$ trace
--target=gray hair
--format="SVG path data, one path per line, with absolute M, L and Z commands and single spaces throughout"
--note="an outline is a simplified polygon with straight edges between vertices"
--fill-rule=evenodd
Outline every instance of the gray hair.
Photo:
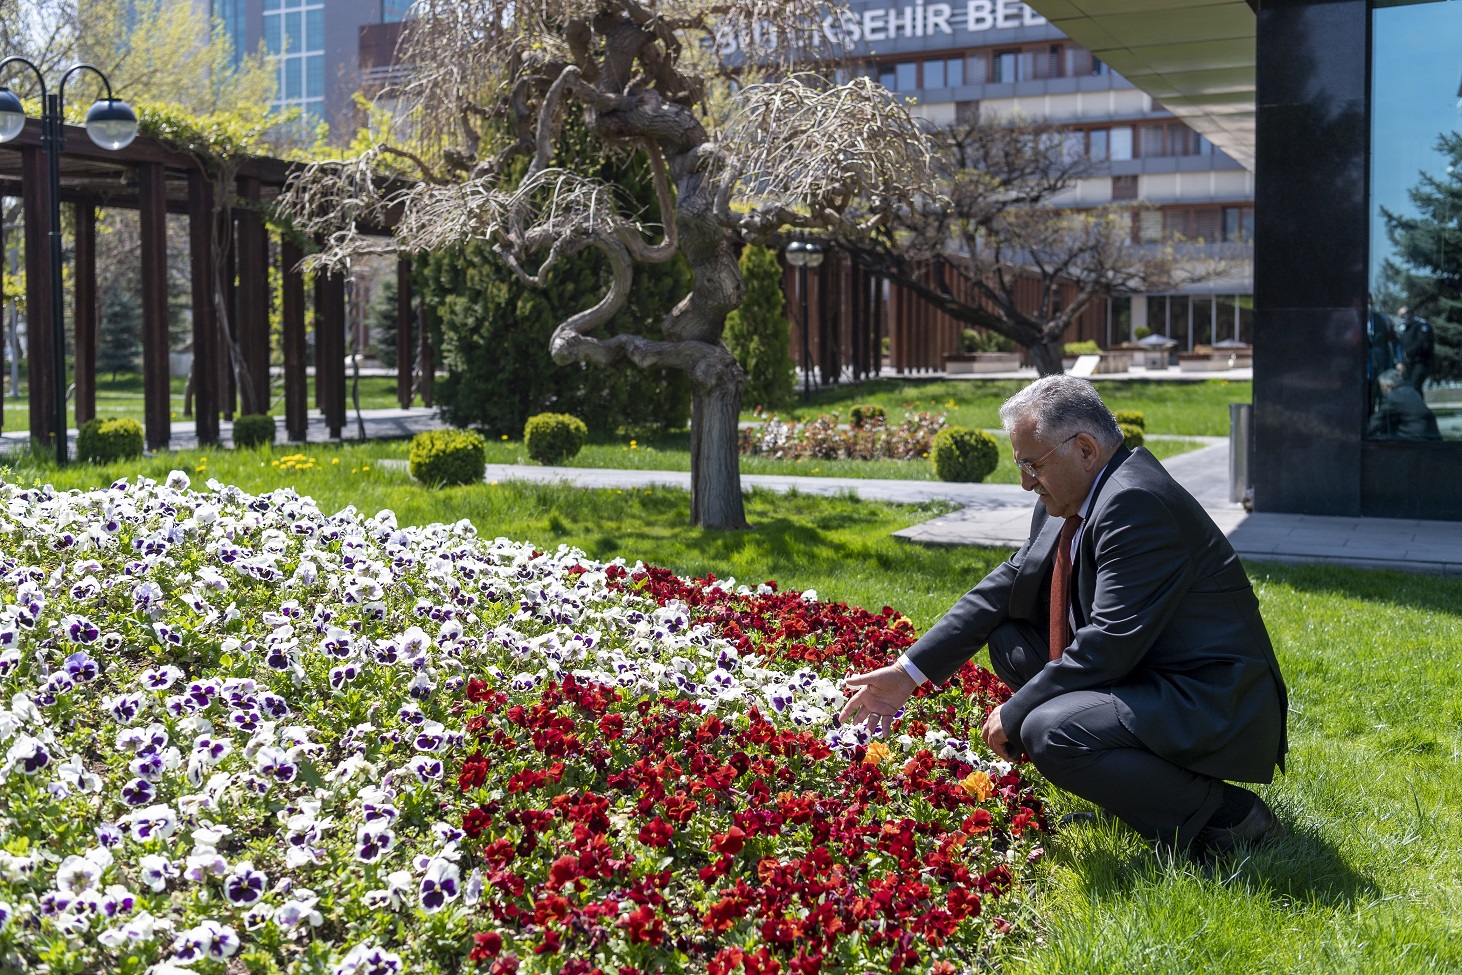
M 1114 416 L 1102 401 L 1091 383 L 1085 380 L 1061 374 L 1043 377 L 1012 396 L 1000 407 L 999 414 L 1007 434 L 1021 421 L 1031 417 L 1035 423 L 1034 435 L 1044 443 L 1057 443 L 1079 433 L 1086 433 L 1093 437 L 1103 449 L 1113 449 L 1123 442 L 1123 436 Z
M 1377 382 L 1382 391 L 1387 393 L 1401 385 L 1403 381 L 1401 374 L 1394 368 L 1383 371 L 1377 378 Z

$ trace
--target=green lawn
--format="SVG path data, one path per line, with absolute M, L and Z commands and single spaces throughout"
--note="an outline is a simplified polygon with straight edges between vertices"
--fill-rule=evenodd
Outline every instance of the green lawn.
M 96 415 L 103 418 L 130 417 L 145 423 L 143 380 L 141 374 L 118 374 L 115 378 L 105 375 L 97 377 Z M 360 382 L 360 405 L 362 409 L 398 407 L 395 377 L 361 377 Z M 24 432 L 29 430 L 28 383 L 22 378 L 19 397 L 6 396 L 3 401 L 3 432 Z M 186 424 L 191 428 L 192 418 L 184 413 L 185 378 L 171 378 L 171 420 L 176 424 Z M 284 416 L 282 380 L 277 379 L 272 394 L 274 400 L 270 413 L 276 416 Z M 74 401 L 68 401 L 68 427 L 76 428 Z M 351 379 L 347 374 L 347 402 L 352 410 Z M 309 381 L 309 403 L 313 406 L 314 382 L 312 377 Z
M 1040 890 L 1041 928 L 1011 943 L 1000 962 L 1007 973 L 1276 972 L 1457 972 L 1462 962 L 1462 685 L 1439 675 L 1462 645 L 1462 580 L 1334 568 L 1249 565 L 1291 691 L 1290 772 L 1264 791 L 1294 834 L 1278 846 L 1235 865 L 1162 864 L 1121 828 L 1079 826 L 1059 830 L 1049 839 Z M 174 467 L 205 467 L 210 475 L 255 492 L 290 483 L 331 511 L 350 503 L 367 512 L 390 506 L 404 523 L 471 518 L 483 534 L 578 546 L 594 557 L 640 559 L 687 573 L 779 583 L 872 608 L 893 605 L 925 629 L 969 586 L 1008 554 L 986 548 L 920 548 L 890 538 L 890 532 L 947 509 L 752 492 L 748 497 L 749 531 L 731 533 L 688 528 L 688 495 L 679 491 L 591 491 L 516 483 L 432 491 L 412 486 L 403 470 L 381 468 L 374 449 L 309 447 L 297 471 L 274 466 L 286 451 L 164 455 L 129 467 L 45 469 L 20 456 L 11 479 L 43 478 L 63 486 L 103 485 L 137 470 L 158 478 Z M 1057 793 L 1050 798 L 1058 813 L 1081 806 L 1077 801 Z

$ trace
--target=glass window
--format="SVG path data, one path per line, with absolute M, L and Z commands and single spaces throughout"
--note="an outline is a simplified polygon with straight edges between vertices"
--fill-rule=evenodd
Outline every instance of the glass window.
M 297 100 L 303 96 L 302 75 L 302 59 L 296 58 L 288 58 L 284 61 L 285 77 L 283 95 L 286 100 Z
M 887 89 L 891 90 L 896 90 L 896 75 L 892 65 L 881 68 L 878 76 L 880 84 Z
M 394 22 L 403 20 L 413 0 L 384 0 L 383 7 L 383 22 Z
M 897 64 L 895 71 L 896 75 L 896 90 L 903 92 L 913 91 L 919 89 L 918 76 L 918 62 L 902 62 Z
M 1140 243 L 1153 243 L 1160 242 L 1163 235 L 1164 221 L 1162 212 L 1157 210 L 1145 210 L 1140 214 L 1138 231 Z
M 948 87 L 953 88 L 965 85 L 964 74 L 965 61 L 961 58 L 951 58 L 946 61 L 945 71 L 946 75 L 945 82 Z
M 322 7 L 306 11 L 305 22 L 306 29 L 303 50 L 308 51 L 322 51 L 324 47 L 324 9 Z
M 1116 161 L 1131 160 L 1133 156 L 1132 127 L 1128 126 L 1119 126 L 1111 129 L 1110 142 L 1110 159 Z
M 1237 322 L 1237 337 L 1240 342 L 1252 345 L 1253 341 L 1254 314 L 1253 297 L 1243 295 L 1236 297 L 1235 308 L 1235 314 Z
M 1088 150 L 1089 158 L 1096 161 L 1103 161 L 1107 159 L 1109 151 L 1108 144 L 1109 132 L 1105 129 L 1092 129 L 1088 134 L 1089 149 Z
M 1462 217 L 1462 96 L 1458 38 L 1462 36 L 1462 3 L 1453 1 L 1375 7 L 1371 35 L 1370 286 L 1372 303 L 1366 318 L 1364 368 L 1370 389 L 1367 437 L 1390 440 L 1462 439 L 1462 404 L 1447 387 L 1462 376 L 1462 247 L 1457 246 Z
M 923 65 L 923 88 L 928 89 L 942 88 L 946 87 L 945 68 L 945 61 L 941 59 L 925 61 Z
M 1194 341 L 1194 345 L 1213 345 L 1216 340 L 1214 333 L 1215 322 L 1213 318 L 1215 310 L 1215 299 L 1210 296 L 1192 296 L 1191 303 Z
M 306 75 L 305 98 L 323 98 L 324 92 L 324 54 L 314 54 L 306 57 Z
M 1187 352 L 1193 349 L 1191 321 L 1191 306 L 1189 296 L 1173 295 L 1168 297 L 1167 328 L 1167 335 L 1178 343 L 1175 352 Z
M 264 21 L 264 36 L 267 54 L 276 55 L 282 52 L 281 33 L 281 18 L 277 16 L 265 16 Z
M 966 75 L 969 83 L 974 84 L 985 84 L 991 80 L 991 60 L 986 54 L 972 54 L 967 57 L 967 71 Z
M 264 0 L 263 7 L 264 12 L 278 10 L 280 7 L 280 0 Z
M 1017 75 L 1017 52 L 1011 51 L 996 53 L 993 63 L 992 82 L 997 83 L 1013 83 L 1018 80 Z

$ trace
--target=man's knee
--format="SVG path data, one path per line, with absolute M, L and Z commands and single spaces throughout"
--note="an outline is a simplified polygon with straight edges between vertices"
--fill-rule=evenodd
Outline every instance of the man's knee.
M 992 671 L 1012 689 L 1018 689 L 1031 680 L 1043 668 L 1048 656 L 1044 643 L 1037 640 L 1030 629 L 1008 619 L 993 629 L 987 640 Z
M 1021 745 L 1039 771 L 1054 783 L 1063 784 L 1066 769 L 1087 764 L 1107 745 L 1101 741 L 1100 728 L 1107 724 L 1105 710 L 1112 706 L 1096 695 L 1081 694 L 1081 701 L 1071 700 L 1077 695 L 1064 695 L 1037 707 L 1026 717 L 1019 731 Z

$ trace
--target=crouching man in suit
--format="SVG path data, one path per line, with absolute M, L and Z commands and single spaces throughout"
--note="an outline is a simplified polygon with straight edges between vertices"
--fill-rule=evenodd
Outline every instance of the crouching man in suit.
M 1014 761 L 1023 751 L 1048 780 L 1113 814 L 1163 849 L 1223 852 L 1283 837 L 1285 829 L 1258 795 L 1224 780 L 1269 783 L 1286 750 L 1286 689 L 1251 586 L 1231 545 L 1194 498 L 1145 449 L 1127 450 L 1116 422 L 1088 381 L 1050 375 L 1009 398 L 1000 411 L 1025 488 L 1039 495 L 1027 542 L 970 591 L 897 662 L 846 681 L 853 693 L 842 713 L 843 720 L 886 730 L 919 683 L 945 681 L 983 645 L 988 645 L 992 669 L 1015 693 L 988 716 L 982 735 L 992 751 Z

